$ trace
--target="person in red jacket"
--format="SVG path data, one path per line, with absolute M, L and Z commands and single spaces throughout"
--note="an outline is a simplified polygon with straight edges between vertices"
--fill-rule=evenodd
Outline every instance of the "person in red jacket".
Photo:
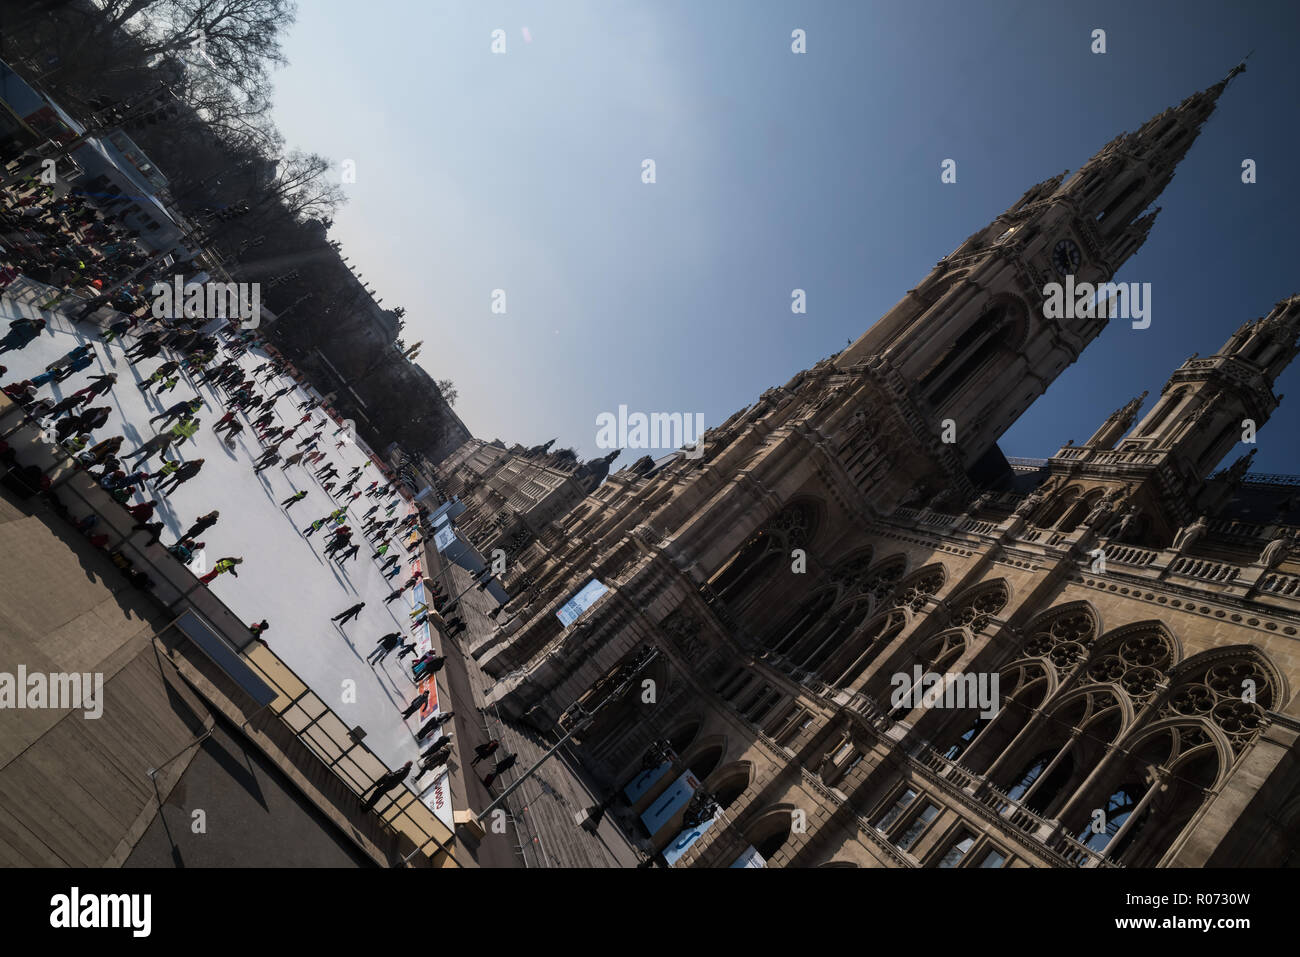
M 153 515 L 157 502 L 156 500 L 149 500 L 149 501 L 127 508 L 127 512 L 134 518 L 137 523 L 146 523 Z

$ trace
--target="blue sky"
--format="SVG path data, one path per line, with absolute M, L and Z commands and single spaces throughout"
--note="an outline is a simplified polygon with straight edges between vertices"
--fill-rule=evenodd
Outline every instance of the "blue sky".
M 357 180 L 331 234 L 388 305 L 408 308 L 406 342 L 424 339 L 421 365 L 460 389 L 456 409 L 476 436 L 535 444 L 550 438 L 596 456 L 596 416 L 624 404 L 634 411 L 702 412 L 709 427 L 857 337 L 966 237 L 1008 208 L 1031 184 L 1080 165 L 1112 137 L 1217 81 L 1247 52 L 1255 51 L 1160 200 L 1163 211 L 1145 247 L 1115 279 L 1153 283 L 1153 326 L 1139 332 L 1116 320 L 1001 440 L 1007 455 L 1048 456 L 1068 439 L 1083 442 L 1111 411 L 1146 388 L 1155 396 L 1171 371 L 1194 351 L 1212 354 L 1236 327 L 1299 289 L 1295 158 L 1300 155 L 1300 72 L 1295 69 L 1300 6 L 1292 3 L 1118 2 L 762 2 L 758 0 L 475 2 L 374 1 L 360 17 L 354 0 L 304 0 L 284 47 L 292 65 L 276 74 L 276 119 L 291 146 L 357 162 Z M 1292 367 L 1276 387 L 1292 395 L 1261 433 L 1254 471 L 1300 473 L 1300 369 Z M 807 290 L 808 315 L 790 314 L 790 292 Z M 1240 183 L 1241 159 L 1258 162 L 1258 184 Z M 958 183 L 941 184 L 939 163 L 957 159 Z M 1107 30 L 1107 54 L 1089 52 L 1094 28 Z M 789 52 L 794 28 L 807 31 L 807 54 Z M 492 290 L 506 290 L 507 315 L 490 312 Z M 656 160 L 657 183 L 640 182 L 644 158 Z M 505 30 L 507 53 L 491 54 L 492 30 Z

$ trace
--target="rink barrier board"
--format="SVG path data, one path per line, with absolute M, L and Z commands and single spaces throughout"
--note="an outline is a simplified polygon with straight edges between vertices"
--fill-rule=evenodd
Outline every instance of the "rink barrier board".
M 274 653 L 259 642 L 244 657 L 278 695 L 270 707 L 326 765 L 360 796 L 390 769 L 361 741 L 353 741 L 349 727 Z M 419 799 L 410 786 L 409 778 L 397 795 L 392 792 L 376 806 L 376 812 L 389 827 L 405 835 L 417 847 L 427 848 L 430 843 L 445 853 L 424 852 L 442 866 L 460 866 L 452 854 L 453 830 Z

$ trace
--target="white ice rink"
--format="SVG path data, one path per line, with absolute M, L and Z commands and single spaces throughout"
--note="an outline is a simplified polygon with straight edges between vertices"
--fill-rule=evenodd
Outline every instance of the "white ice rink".
M 410 636 L 410 591 L 386 606 L 383 599 L 411 574 L 411 556 L 395 541 L 401 572 L 387 580 L 370 557 L 375 548 L 361 535 L 362 515 L 375 501 L 364 494 L 347 512 L 360 552 L 341 568 L 322 552 L 329 539 L 326 526 L 306 540 L 299 530 L 338 507 L 314 477 L 315 470 L 333 461 L 343 480 L 352 466 L 365 465 L 357 490 L 384 478 L 366 454 L 351 443 L 336 449 L 335 422 L 317 409 L 312 422 L 327 426 L 318 446 L 326 458 L 313 467 L 275 465 L 254 475 L 253 460 L 262 452 L 247 416 L 237 416 L 245 425 L 232 453 L 210 428 L 223 413 L 221 392 L 211 386 L 196 387 L 184 374 L 174 390 L 158 398 L 136 387 L 168 356 L 167 352 L 131 367 L 122 352 L 133 342 L 102 344 L 95 323 L 75 323 L 61 314 L 37 311 L 19 282 L 0 301 L 0 336 L 15 317 L 42 315 L 48 328 L 22 351 L 0 354 L 4 384 L 32 377 L 81 342 L 94 342 L 97 362 L 63 382 L 40 387 L 39 395 L 57 400 L 89 384 L 89 375 L 116 372 L 120 378 L 112 391 L 89 404 L 113 407 L 108 423 L 93 434 L 95 440 L 124 434 L 122 459 L 155 433 L 148 420 L 181 400 L 200 396 L 199 433 L 167 455 L 185 461 L 206 460 L 199 474 L 166 497 L 154 494 L 151 482 L 129 504 L 158 498 L 154 521 L 163 521 L 162 545 L 170 545 L 202 514 L 219 509 L 219 522 L 200 534 L 209 565 L 224 556 L 243 557 L 237 576 L 221 574 L 208 587 L 247 623 L 269 620 L 266 643 L 349 725 L 365 729 L 365 745 L 394 769 L 409 759 L 417 762 L 406 782 L 429 804 L 434 785 L 446 775 L 446 767 L 415 780 L 420 750 L 414 735 L 421 722 L 419 712 L 404 721 L 400 714 L 417 693 L 409 669 L 414 654 L 399 663 L 394 652 L 376 669 L 365 661 L 380 635 L 398 630 Z M 288 427 L 300 419 L 306 394 L 297 389 L 276 401 L 277 424 Z M 360 600 L 366 604 L 359 617 L 340 628 L 329 619 Z M 296 443 L 314 432 L 304 423 L 280 449 L 282 458 L 296 451 Z M 304 487 L 309 494 L 285 512 L 278 503 Z M 279 376 L 256 390 L 264 396 L 291 383 Z M 246 371 L 267 358 L 254 350 L 240 360 Z M 161 464 L 157 454 L 139 467 L 152 472 Z M 410 510 L 403 501 L 392 516 L 400 518 Z M 439 810 L 439 816 L 450 822 L 450 804 Z M 147 534 L 139 531 L 134 540 L 142 546 Z M 228 357 L 220 348 L 214 364 Z M 445 699 L 439 702 L 444 712 L 452 707 Z M 347 683 L 355 682 L 354 701 Z

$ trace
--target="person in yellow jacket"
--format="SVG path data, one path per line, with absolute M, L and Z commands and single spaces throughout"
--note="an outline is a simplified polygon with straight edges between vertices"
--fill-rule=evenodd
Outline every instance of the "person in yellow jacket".
M 230 572 L 233 576 L 238 577 L 236 569 L 237 565 L 243 562 L 243 558 L 231 557 L 224 557 L 216 561 L 212 570 L 200 578 L 200 581 L 206 584 L 209 583 L 219 575 L 225 572 Z
M 186 418 L 172 427 L 170 431 L 174 437 L 174 441 L 178 443 L 183 443 L 187 438 L 192 438 L 199 428 L 199 418 Z

